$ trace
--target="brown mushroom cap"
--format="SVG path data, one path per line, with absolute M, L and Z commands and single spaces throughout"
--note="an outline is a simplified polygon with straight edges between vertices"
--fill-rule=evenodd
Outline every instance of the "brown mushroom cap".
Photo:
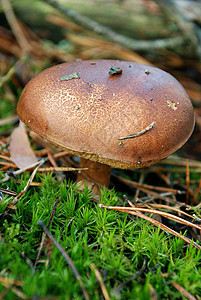
M 45 70 L 32 79 L 25 87 L 19 100 L 17 109 L 20 119 L 33 130 L 51 142 L 81 157 L 119 168 L 136 168 L 148 166 L 167 157 L 181 147 L 189 139 L 194 127 L 194 117 L 193 108 L 189 97 L 178 81 L 168 73 L 157 68 L 137 63 L 113 60 L 95 60 L 93 61 L 74 61 L 55 66 Z M 154 122 L 154 126 L 137 137 L 119 140 L 120 137 L 141 132 Z M 117 74 L 108 74 L 112 67 Z

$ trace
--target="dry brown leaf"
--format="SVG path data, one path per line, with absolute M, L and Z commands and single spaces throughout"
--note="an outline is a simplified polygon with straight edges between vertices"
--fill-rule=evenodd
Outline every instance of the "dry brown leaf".
M 25 168 L 29 166 L 30 165 L 37 163 L 37 159 L 32 149 L 31 148 L 30 144 L 25 128 L 24 123 L 20 122 L 18 127 L 14 129 L 14 130 L 11 136 L 10 144 L 10 148 L 11 160 L 20 168 Z

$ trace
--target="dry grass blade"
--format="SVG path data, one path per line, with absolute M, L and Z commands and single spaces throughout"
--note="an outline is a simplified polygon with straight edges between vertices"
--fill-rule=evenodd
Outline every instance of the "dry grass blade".
M 0 154 L 0 158 L 10 161 L 13 161 L 9 158 L 11 157 L 5 156 L 7 155 Z
M 0 154 L 0 158 L 4 159 L 5 160 L 12 161 L 10 157 Z
M 0 282 L 3 284 L 7 284 L 11 285 L 22 286 L 22 281 L 13 279 L 12 278 L 4 277 L 1 276 L 0 278 Z
M 139 207 L 144 207 L 142 206 L 149 207 L 147 206 L 152 207 L 163 209 L 174 211 L 178 213 L 178 214 L 182 214 L 188 217 L 189 218 L 195 219 L 193 218 L 195 217 L 183 211 L 178 208 L 171 206 L 170 206 L 159 204 L 152 203 L 148 205 L 144 204 L 146 205 L 139 205 Z
M 149 217 L 148 217 L 140 212 L 141 211 L 145 212 L 145 210 L 141 210 L 133 207 L 130 208 L 126 207 L 118 207 L 106 206 L 102 204 L 99 204 L 100 209 L 101 208 L 105 208 L 114 210 L 131 214 L 137 216 L 138 216 L 146 220 L 147 220 L 158 227 L 162 228 L 161 229 L 166 231 L 182 239 L 189 244 L 193 243 L 192 244 L 198 249 L 201 250 L 201 246 L 186 237 L 181 235 L 175 231 L 171 229 L 167 226 Z M 195 226 L 196 225 L 192 223 L 190 222 L 189 222 L 193 228 Z M 196 228 L 201 229 L 201 227 L 197 225 L 196 226 Z M 155 213 L 159 211 L 150 210 L 154 213 Z M 183 220 L 186 222 L 188 221 Z M 146 212 L 148 212 L 147 209 Z M 182 220 L 181 217 L 180 219 Z M 171 216 L 173 216 L 172 214 Z
M 103 295 L 105 299 L 106 300 L 110 300 L 110 298 L 107 290 L 103 281 L 103 279 L 98 269 L 96 268 L 94 262 L 91 266 L 91 268 L 95 273 L 95 275 L 100 284 Z
M 128 135 L 121 137 L 119 137 L 119 140 L 123 140 L 133 138 L 138 137 L 142 135 L 153 128 L 155 126 L 156 122 L 154 120 L 152 123 L 145 128 L 140 131 L 133 134 Z
M 1 282 L 4 287 L 6 288 L 5 293 L 5 294 L 1 293 L 0 295 L 0 299 L 5 299 L 6 294 L 6 292 L 9 292 L 7 291 L 12 290 L 12 292 L 16 295 L 16 299 L 25 299 L 25 300 L 27 299 L 26 295 L 22 292 L 21 291 L 21 290 L 15 287 L 14 287 L 10 284 L 5 283 Z
M 135 52 L 128 49 L 115 43 L 110 42 L 89 33 L 88 34 L 88 35 L 83 36 L 75 34 L 69 33 L 67 35 L 67 39 L 73 44 L 77 47 L 81 48 L 83 49 L 81 53 L 82 58 L 84 59 L 88 59 L 93 56 L 97 55 L 101 58 L 107 58 L 112 56 L 115 51 L 116 58 L 117 57 L 123 60 L 132 61 L 148 65 L 152 65 L 150 62 Z
M 188 299 L 190 300 L 194 300 L 198 299 L 196 298 L 182 287 L 177 283 L 173 281 L 171 282 L 174 287 L 184 296 Z
M 10 168 L 17 168 L 17 166 L 13 163 L 6 162 L 4 161 L 0 161 L 0 165 L 6 166 Z M 1 181 L 0 180 L 0 182 L 1 182 Z
M 150 298 L 152 300 L 158 300 L 158 298 L 157 294 L 155 290 L 151 284 L 149 284 L 149 288 Z
M 117 207 L 105 206 L 101 204 L 98 206 L 108 208 L 108 209 L 112 209 L 120 211 L 138 211 L 146 213 L 152 213 L 160 215 L 166 218 L 177 222 L 185 225 L 188 226 L 196 228 L 199 230 L 201 230 L 201 226 L 198 225 L 185 220 L 172 214 L 156 210 L 152 209 L 148 209 L 136 207 Z

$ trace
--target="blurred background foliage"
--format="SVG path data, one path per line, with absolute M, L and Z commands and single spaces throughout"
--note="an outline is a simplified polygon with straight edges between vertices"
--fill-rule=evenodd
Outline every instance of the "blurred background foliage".
M 1 109 L 1 118 L 15 115 L 16 102 L 23 87 L 31 78 L 45 68 L 55 64 L 76 59 L 93 59 L 102 58 L 128 60 L 153 65 L 169 72 L 178 79 L 187 91 L 192 100 L 195 109 L 196 127 L 188 154 L 192 158 L 199 158 L 201 149 L 200 143 L 201 117 L 201 16 L 201 1 L 179 0 L 174 1 L 144 0 L 133 1 L 129 0 L 77 0 L 73 1 L 63 0 L 37 0 L 33 1 L 23 0 L 1 0 L 0 13 L 0 97 L 10 101 L 5 104 L 1 99 L 1 105 L 8 106 L 8 114 L 5 116 L 5 109 Z M 187 143 L 185 150 L 189 147 Z

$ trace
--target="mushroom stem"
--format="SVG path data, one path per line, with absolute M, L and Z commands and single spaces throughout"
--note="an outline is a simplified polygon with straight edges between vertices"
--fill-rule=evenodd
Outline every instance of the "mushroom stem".
M 83 170 L 77 177 L 77 182 L 82 181 L 82 184 L 80 185 L 80 189 L 83 189 L 85 184 L 86 183 L 89 189 L 93 188 L 93 193 L 96 194 L 100 195 L 100 187 L 104 185 L 104 186 L 109 187 L 111 167 L 107 165 L 92 161 L 82 158 L 80 158 L 80 168 L 88 168 L 87 170 Z

